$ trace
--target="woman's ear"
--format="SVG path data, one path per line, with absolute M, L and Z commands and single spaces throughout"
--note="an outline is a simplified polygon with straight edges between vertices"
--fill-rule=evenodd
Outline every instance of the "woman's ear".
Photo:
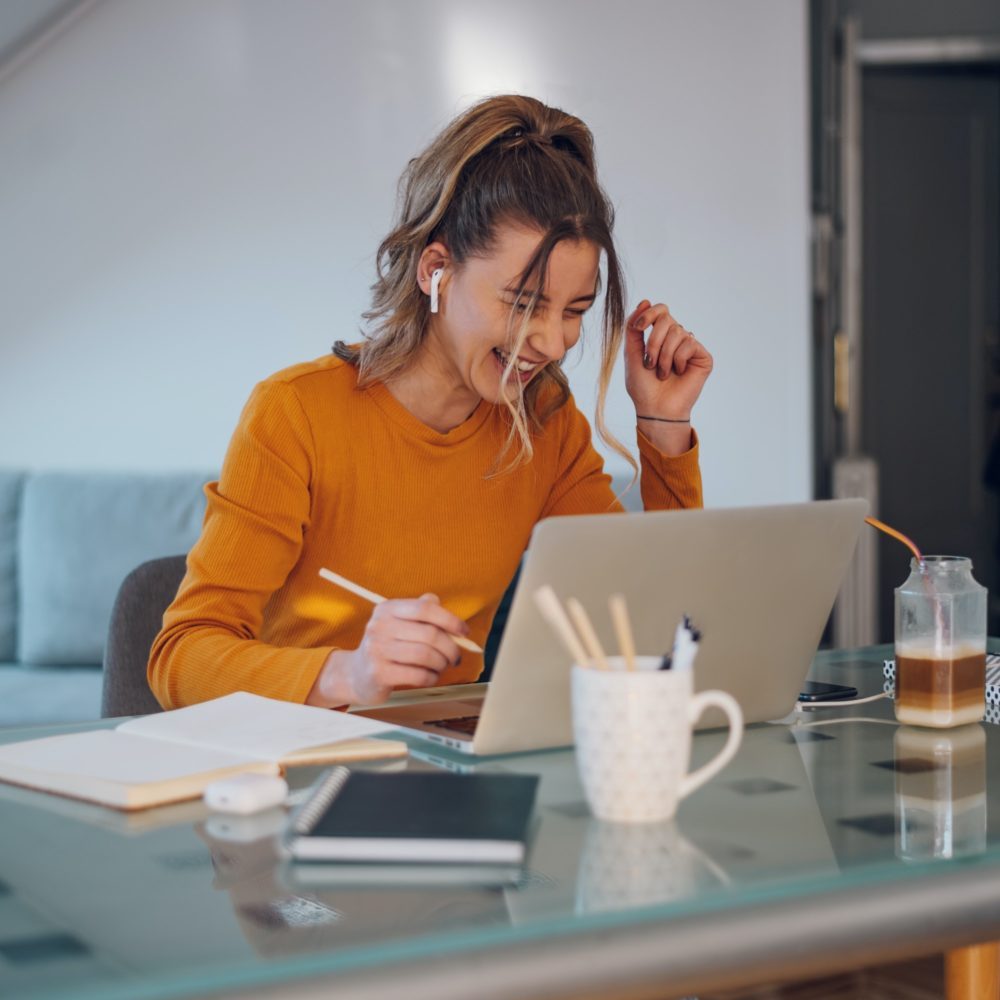
M 431 285 L 434 273 L 439 270 L 445 272 L 437 279 L 438 291 L 446 277 L 451 258 L 446 246 L 440 242 L 434 242 L 426 246 L 422 252 L 418 263 L 417 282 L 422 292 L 427 295 L 431 295 Z

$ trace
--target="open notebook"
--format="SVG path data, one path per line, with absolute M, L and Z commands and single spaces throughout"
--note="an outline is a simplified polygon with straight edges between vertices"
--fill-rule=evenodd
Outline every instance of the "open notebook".
M 346 714 L 240 692 L 187 708 L 135 718 L 110 729 L 99 729 L 0 745 L 0 780 L 127 810 L 139 809 L 198 797 L 212 781 L 241 772 L 278 774 L 283 766 L 329 763 L 407 755 L 405 743 L 369 738 L 390 729 L 387 724 Z

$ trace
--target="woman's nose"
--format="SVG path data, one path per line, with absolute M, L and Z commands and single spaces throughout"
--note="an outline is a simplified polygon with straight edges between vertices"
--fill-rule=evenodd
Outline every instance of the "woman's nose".
M 552 315 L 536 315 L 536 324 L 528 338 L 529 346 L 539 354 L 543 355 L 549 361 L 560 361 L 572 345 L 559 313 Z

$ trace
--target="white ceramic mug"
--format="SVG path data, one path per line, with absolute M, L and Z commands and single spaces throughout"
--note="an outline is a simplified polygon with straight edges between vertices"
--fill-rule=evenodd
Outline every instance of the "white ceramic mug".
M 718 689 L 694 694 L 692 670 L 659 670 L 660 657 L 636 656 L 636 670 L 626 670 L 620 657 L 608 657 L 611 669 L 574 665 L 572 672 L 573 725 L 578 769 L 590 809 L 598 819 L 621 822 L 656 822 L 672 818 L 681 800 L 716 775 L 735 755 L 742 740 L 743 724 L 741 708 L 732 696 Z M 728 739 L 720 752 L 707 764 L 688 774 L 693 725 L 708 707 L 719 707 L 729 719 Z

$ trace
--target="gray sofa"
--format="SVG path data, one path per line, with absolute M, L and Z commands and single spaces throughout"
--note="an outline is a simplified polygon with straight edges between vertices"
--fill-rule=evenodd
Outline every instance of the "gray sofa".
M 214 476 L 196 473 L 158 474 L 87 472 L 23 472 L 0 469 L 0 727 L 92 720 L 100 717 L 103 651 L 110 613 L 119 584 L 132 569 L 148 559 L 187 552 L 199 535 L 204 512 L 203 485 Z

